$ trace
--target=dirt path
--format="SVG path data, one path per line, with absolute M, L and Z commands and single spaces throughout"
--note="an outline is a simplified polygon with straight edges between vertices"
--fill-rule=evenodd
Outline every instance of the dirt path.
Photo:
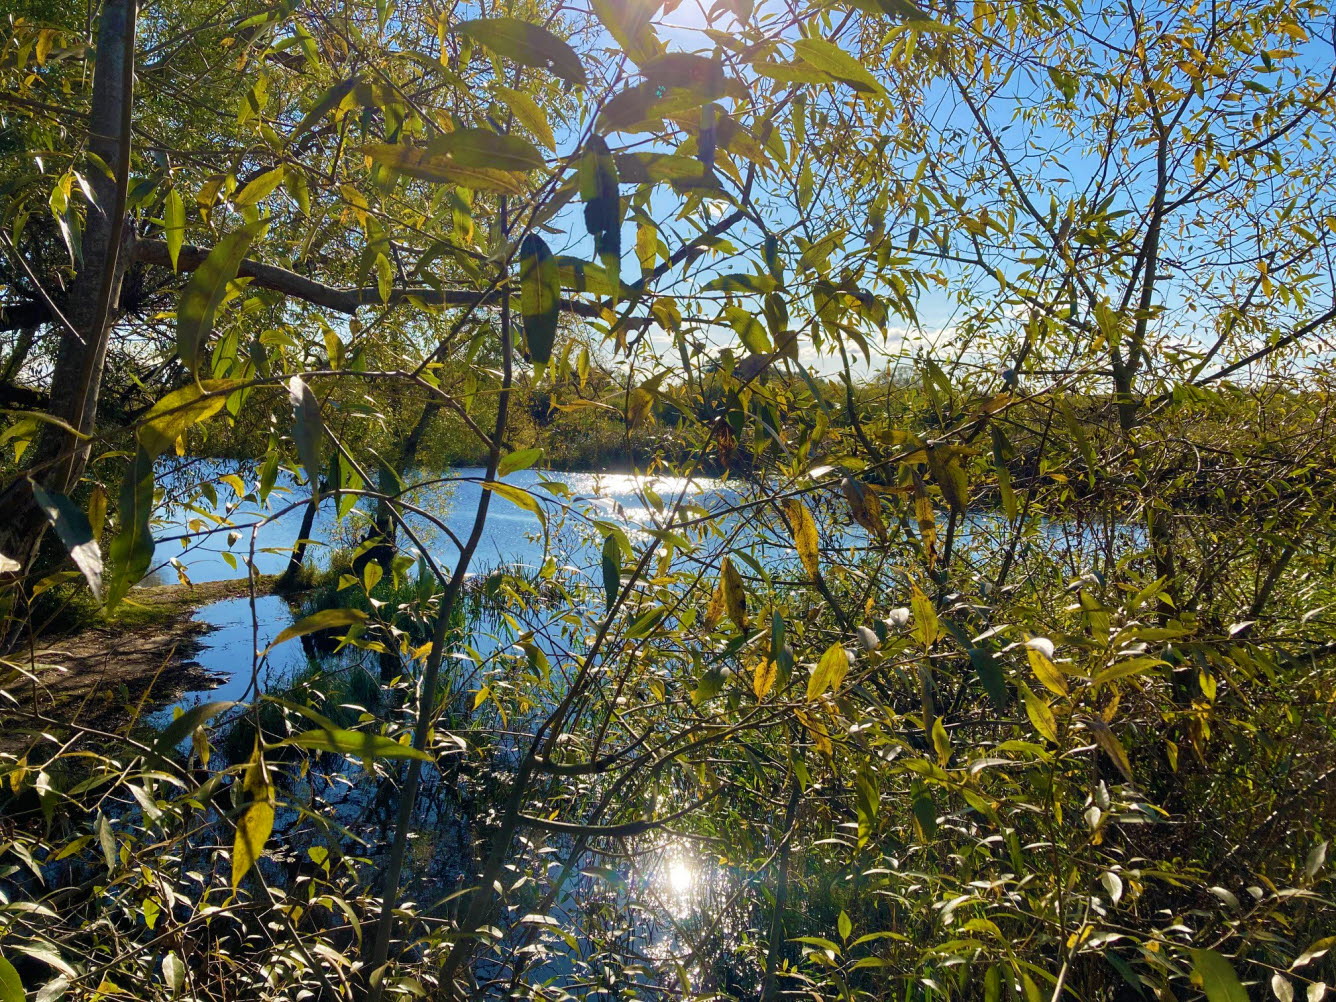
M 208 688 L 217 681 L 194 660 L 210 627 L 192 618 L 195 610 L 213 602 L 250 594 L 247 580 L 238 579 L 192 585 L 167 585 L 132 590 L 128 600 L 135 604 L 126 620 L 94 624 L 11 655 L 0 669 L 0 685 L 18 704 L 6 699 L 0 707 L 0 746 L 7 746 L 38 731 L 50 730 L 54 721 L 107 731 L 118 730 L 189 691 Z M 273 578 L 264 578 L 256 583 L 257 594 L 272 594 Z

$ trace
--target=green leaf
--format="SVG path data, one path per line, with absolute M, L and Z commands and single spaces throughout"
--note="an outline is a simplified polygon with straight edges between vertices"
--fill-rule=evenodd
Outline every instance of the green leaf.
M 153 745 L 155 751 L 164 758 L 174 754 L 176 747 L 198 727 L 219 714 L 228 710 L 237 705 L 234 701 L 215 701 L 196 706 L 184 712 L 161 731 Z
M 138 441 L 148 454 L 155 457 L 172 449 L 178 438 L 193 426 L 210 418 L 224 407 L 227 393 L 240 384 L 238 380 L 203 380 L 183 387 L 164 396 L 147 412 L 137 433 Z
M 818 699 L 827 689 L 837 690 L 848 672 L 850 666 L 848 654 L 843 645 L 837 642 L 826 650 L 809 678 L 806 694 L 807 701 Z
M 639 65 L 643 65 L 659 51 L 661 45 L 654 33 L 651 20 L 655 11 L 662 5 L 660 0 L 591 0 L 592 9 L 622 51 Z
M 294 638 L 325 630 L 349 627 L 363 623 L 368 618 L 366 613 L 356 609 L 345 608 L 323 610 L 306 617 L 281 631 L 274 641 L 266 647 L 263 653 L 267 654 L 270 650 L 283 643 Z
M 1027 686 L 1022 683 L 1020 686 L 1027 714 L 1036 731 L 1048 741 L 1057 743 L 1057 726 L 1056 719 L 1050 707 Z
M 251 244 L 263 231 L 267 224 L 255 221 L 222 238 L 191 277 L 180 297 L 177 310 L 177 351 L 183 363 L 192 373 L 198 369 L 203 346 L 212 331 L 216 313 L 226 294 L 228 283 L 235 278 Z
M 556 255 L 554 259 L 558 268 L 560 287 L 577 292 L 585 292 L 600 296 L 610 296 L 617 299 L 627 298 L 635 291 L 630 287 L 620 282 L 620 277 L 612 278 L 602 264 L 590 262 L 568 255 Z
M 65 495 L 46 491 L 35 482 L 30 482 L 34 498 L 45 513 L 75 564 L 84 576 L 95 598 L 101 601 L 103 588 L 103 557 L 87 518 Z
M 587 232 L 594 238 L 594 249 L 608 271 L 610 281 L 619 281 L 621 248 L 620 237 L 622 216 L 617 169 L 609 148 L 604 138 L 595 133 L 586 142 L 580 165 L 580 191 L 584 206 L 584 216 Z
M 0 1002 L 25 1002 L 26 998 L 25 990 L 17 972 L 11 963 L 0 955 Z
M 483 488 L 494 494 L 504 498 L 513 504 L 536 515 L 541 522 L 545 524 L 545 516 L 539 503 L 529 492 L 515 486 L 497 481 L 487 481 L 482 484 Z
M 649 636 L 667 615 L 667 610 L 660 606 L 655 606 L 639 615 L 632 623 L 625 635 L 625 639 L 630 640 L 642 639 Z
M 456 30 L 504 57 L 520 64 L 546 70 L 573 85 L 583 87 L 587 81 L 584 68 L 577 53 L 564 41 L 544 28 L 516 18 L 500 17 L 496 18 L 483 18 L 461 23 Z
M 515 472 L 532 467 L 542 456 L 543 452 L 542 448 L 531 448 L 512 452 L 500 460 L 496 475 L 503 477 Z
M 1058 695 L 1066 696 L 1069 691 L 1066 680 L 1061 671 L 1044 651 L 1031 647 L 1027 647 L 1027 658 L 1035 675 L 1046 688 Z
M 132 586 L 146 574 L 151 564 L 155 546 L 150 530 L 149 522 L 153 507 L 154 491 L 153 457 L 140 447 L 130 463 L 121 487 L 118 515 L 119 527 L 108 548 L 108 566 L 110 571 L 106 579 L 106 601 L 108 608 L 114 607 Z
M 690 695 L 693 705 L 699 705 L 717 695 L 722 691 L 725 681 L 722 671 L 715 669 L 710 669 L 702 675 L 695 690 Z
M 763 294 L 775 290 L 778 284 L 772 275 L 735 274 L 727 274 L 712 279 L 702 287 L 702 291 L 720 291 L 739 294 Z
M 250 803 L 238 820 L 232 858 L 231 888 L 235 890 L 263 851 L 264 846 L 272 832 L 275 812 L 272 804 L 265 799 Z
M 274 192 L 284 180 L 285 170 L 284 166 L 279 166 L 263 173 L 247 183 L 233 199 L 233 204 L 239 208 L 254 206 Z
M 937 807 L 930 793 L 925 789 L 916 794 L 912 802 L 912 812 L 925 840 L 931 839 L 935 833 L 937 825 Z
M 560 309 L 560 279 L 558 266 L 545 241 L 533 233 L 524 236 L 519 252 L 521 305 L 526 346 L 531 360 L 537 365 L 545 365 L 550 361 L 558 325 Z
M 164 236 L 174 273 L 178 270 L 179 253 L 184 241 L 185 219 L 185 212 L 183 200 L 177 188 L 171 188 L 166 197 L 164 211 Z
M 604 539 L 601 555 L 601 565 L 605 598 L 605 609 L 610 611 L 615 603 L 621 586 L 621 549 L 615 534 L 609 533 Z
M 1218 952 L 1208 949 L 1191 949 L 1194 975 L 1199 978 L 1209 1002 L 1248 1002 L 1248 994 L 1240 982 L 1234 969 L 1228 960 Z
M 737 333 L 744 346 L 754 355 L 763 355 L 771 351 L 772 345 L 764 327 L 754 310 L 749 310 L 734 306 L 729 306 L 724 309 L 724 316 Z
M 322 451 L 324 428 L 319 403 L 310 387 L 298 376 L 293 375 L 288 381 L 289 395 L 294 417 L 293 436 L 300 460 L 307 473 L 308 482 L 315 490 L 323 466 Z
M 338 107 L 359 82 L 355 76 L 336 83 L 324 92 L 303 118 L 292 134 L 289 141 L 294 141 L 311 128 L 330 111 Z
M 458 129 L 432 140 L 427 146 L 428 152 L 435 156 L 448 156 L 461 167 L 492 169 L 521 172 L 543 168 L 545 164 L 543 156 L 529 141 L 518 135 L 498 133 L 491 129 L 471 127 Z
M 885 96 L 884 88 L 864 65 L 847 52 L 825 39 L 814 38 L 799 39 L 793 43 L 795 54 L 802 62 L 849 85 L 858 93 Z
M 372 160 L 396 172 L 425 181 L 457 185 L 473 190 L 515 195 L 522 195 L 527 191 L 524 173 L 489 168 L 465 166 L 448 157 L 432 154 L 429 150 L 404 144 L 369 144 L 362 147 L 362 152 Z
M 170 950 L 164 957 L 161 964 L 164 979 L 175 996 L 181 992 L 185 984 L 185 964 L 177 953 Z
M 512 113 L 517 121 L 532 133 L 540 144 L 549 149 L 555 148 L 555 139 L 546 113 L 529 94 L 524 91 L 497 85 L 494 89 L 498 98 Z
M 1000 664 L 992 652 L 984 648 L 975 647 L 969 650 L 971 664 L 993 703 L 1000 710 L 1005 709 L 1008 703 L 1008 692 Z
M 415 759 L 430 763 L 433 759 L 425 752 L 384 736 L 364 732 L 332 727 L 324 727 L 306 731 L 283 740 L 278 744 L 295 746 L 315 751 L 330 752 L 367 760 L 378 758 L 387 759 Z
M 108 872 L 115 873 L 118 868 L 120 860 L 118 847 L 108 819 L 104 813 L 99 812 L 95 830 Z

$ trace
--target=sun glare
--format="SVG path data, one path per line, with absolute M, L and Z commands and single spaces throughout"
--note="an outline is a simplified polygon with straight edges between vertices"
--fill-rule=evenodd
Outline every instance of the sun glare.
M 695 874 L 694 869 L 688 861 L 680 857 L 674 857 L 668 861 L 666 874 L 668 886 L 673 893 L 680 895 L 688 893 L 693 887 L 695 880 Z

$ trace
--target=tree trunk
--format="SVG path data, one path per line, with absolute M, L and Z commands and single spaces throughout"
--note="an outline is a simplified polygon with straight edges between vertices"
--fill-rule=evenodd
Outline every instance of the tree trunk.
M 319 505 L 319 499 L 328 487 L 326 484 L 324 489 L 314 495 L 304 511 L 303 518 L 298 531 L 297 540 L 285 570 L 276 583 L 276 590 L 283 591 L 295 587 L 303 566 L 304 557 Z
M 88 205 L 81 248 L 83 261 L 64 301 L 64 315 L 70 325 L 61 329 L 60 347 L 51 383 L 49 414 L 84 436 L 94 430 L 108 340 L 126 262 L 130 256 L 125 245 L 134 238 L 125 218 L 129 164 L 136 11 L 136 0 L 105 0 L 99 26 L 87 149 L 111 167 L 114 177 L 93 168 L 86 172 L 94 200 Z M 7 515 L 0 529 L 0 552 L 30 569 L 47 524 L 46 516 L 35 502 L 28 481 L 28 475 L 50 492 L 69 493 L 82 477 L 91 451 L 87 441 L 56 425 L 44 424 L 27 476 L 18 476 L 0 494 L 0 507 Z

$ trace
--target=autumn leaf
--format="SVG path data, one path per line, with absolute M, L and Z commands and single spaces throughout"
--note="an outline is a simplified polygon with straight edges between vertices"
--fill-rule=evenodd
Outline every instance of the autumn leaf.
M 819 553 L 819 539 L 816 524 L 806 504 L 799 497 L 786 500 L 784 506 L 800 559 L 809 577 L 814 580 L 820 576 Z

